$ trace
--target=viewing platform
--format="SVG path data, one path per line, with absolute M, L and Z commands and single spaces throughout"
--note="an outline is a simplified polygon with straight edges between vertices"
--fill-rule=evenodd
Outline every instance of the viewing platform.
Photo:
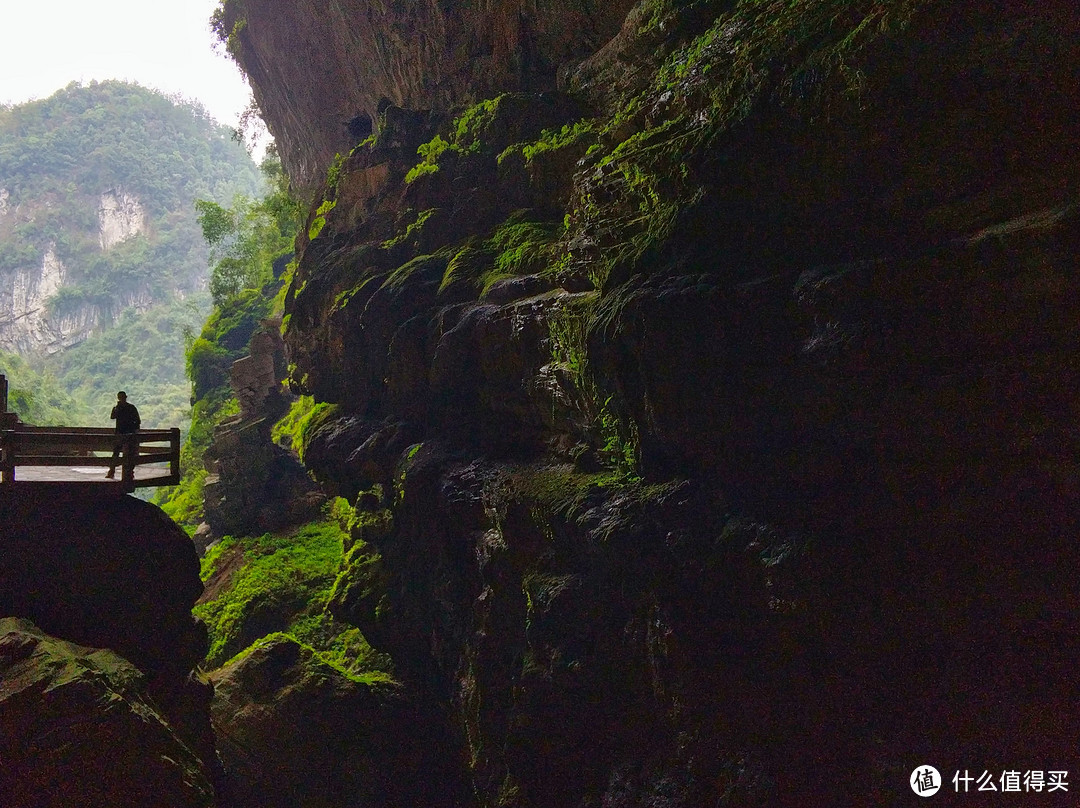
M 21 483 L 50 484 L 83 484 L 107 486 L 129 494 L 135 488 L 175 485 L 179 483 L 180 430 L 176 428 L 143 430 L 130 434 L 118 434 L 111 428 L 58 426 L 42 427 L 21 424 L 15 414 L 6 412 L 7 380 L 0 374 L 0 486 L 17 485 Z M 116 478 L 107 478 L 107 470 L 116 463 Z M 118 446 L 121 451 L 115 462 L 113 453 Z

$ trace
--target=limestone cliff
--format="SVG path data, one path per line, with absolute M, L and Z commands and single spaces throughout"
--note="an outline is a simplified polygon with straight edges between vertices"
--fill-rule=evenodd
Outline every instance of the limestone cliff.
M 218 33 L 249 78 L 256 101 L 276 141 L 286 168 L 297 187 L 314 190 L 336 152 L 346 153 L 376 127 L 387 102 L 408 109 L 444 109 L 477 101 L 489 94 L 513 89 L 541 91 L 555 88 L 559 69 L 591 54 L 618 30 L 631 0 L 600 4 L 576 0 L 490 0 L 461 2 L 429 0 L 404 3 L 345 0 L 328 4 L 297 0 L 227 0 L 215 20 Z M 359 117 L 361 121 L 349 131 L 349 123 Z
M 176 103 L 153 90 L 119 82 L 73 83 L 48 98 L 0 109 L 0 350 L 36 359 L 67 349 L 111 328 L 126 309 L 142 313 L 153 305 L 188 296 L 207 287 L 206 247 L 201 239 L 193 202 L 196 198 L 230 200 L 236 192 L 250 194 L 257 185 L 256 170 L 246 152 L 201 110 Z
M 817 2 L 641 2 L 603 47 L 550 56 L 566 92 L 508 92 L 453 116 L 452 102 L 524 86 L 497 71 L 443 95 L 406 81 L 390 94 L 388 75 L 404 74 L 398 50 L 365 52 L 363 88 L 333 82 L 347 101 L 313 105 L 323 87 L 305 71 L 339 49 L 334 38 L 370 30 L 380 5 L 335 6 L 335 33 L 323 34 L 321 16 L 288 3 L 293 51 L 251 34 L 281 24 L 252 5 L 235 33 L 272 130 L 283 138 L 301 186 L 340 143 L 343 112 L 389 94 L 377 137 L 350 152 L 313 205 L 286 305 L 292 387 L 338 407 L 309 437 L 304 462 L 328 490 L 353 502 L 352 535 L 329 608 L 392 657 L 404 682 L 451 725 L 473 793 L 461 806 L 885 805 L 911 798 L 911 769 L 1075 769 L 1077 588 L 1078 438 L 1075 428 L 1080 165 L 1074 108 L 1080 36 L 1073 3 Z M 435 51 L 417 51 L 409 69 L 440 77 Z M 390 753 L 384 765 L 412 771 Z
M 122 191 L 110 190 L 102 193 L 98 212 L 99 228 L 98 226 L 99 243 L 103 251 L 144 231 L 147 219 L 145 208 L 137 197 Z
M 52 354 L 79 343 L 95 332 L 109 328 L 122 311 L 131 308 L 143 311 L 155 301 L 147 286 L 124 291 L 107 302 L 90 302 L 59 308 L 53 306 L 56 296 L 64 287 L 68 272 L 56 249 L 57 245 L 53 242 L 45 250 L 37 266 L 25 266 L 0 272 L 0 350 L 21 354 Z M 101 195 L 96 236 L 102 252 L 106 252 L 122 242 L 144 232 L 146 225 L 145 208 L 137 197 L 122 191 L 109 190 Z M 35 205 L 28 204 L 18 211 L 9 211 L 14 222 L 6 223 L 8 231 L 17 228 L 21 221 L 33 221 Z M 0 208 L 0 218 L 9 215 L 8 211 Z

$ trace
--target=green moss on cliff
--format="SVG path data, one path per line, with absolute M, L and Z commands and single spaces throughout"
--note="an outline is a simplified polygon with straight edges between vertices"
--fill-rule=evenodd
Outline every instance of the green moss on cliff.
M 591 244 L 571 261 L 602 288 L 614 271 L 619 279 L 649 268 L 649 256 L 673 234 L 678 215 L 703 197 L 708 179 L 698 176 L 699 161 L 737 127 L 762 110 L 766 103 L 806 122 L 857 111 L 866 103 L 864 64 L 883 42 L 899 33 L 929 0 L 893 0 L 889 2 L 830 0 L 791 3 L 784 0 L 741 0 L 732 8 L 720 9 L 713 23 L 696 35 L 686 33 L 685 19 L 700 16 L 689 4 L 654 2 L 652 15 L 646 17 L 642 30 L 667 30 L 666 45 L 687 38 L 662 58 L 651 82 L 618 98 L 589 151 L 589 175 L 577 184 L 568 215 L 569 242 Z
M 497 161 L 500 165 L 514 153 L 520 153 L 527 164 L 561 150 L 573 150 L 582 154 L 597 144 L 601 122 L 595 118 L 587 118 L 563 125 L 560 129 L 545 129 L 535 141 L 514 144 L 506 148 L 499 154 Z
M 351 648 L 346 643 L 345 636 L 351 633 L 360 638 L 364 649 L 370 652 L 370 648 L 356 629 L 338 634 L 342 641 L 336 648 L 327 650 L 304 641 L 296 633 L 274 632 L 256 641 L 224 663 L 233 666 L 253 653 L 283 640 L 290 640 L 299 644 L 302 648 L 349 680 L 363 685 L 398 685 L 397 681 L 388 673 L 378 667 L 382 660 L 376 655 L 370 668 L 356 669 Z
M 313 240 L 318 237 L 326 223 L 326 218 L 336 205 L 336 200 L 324 200 L 319 206 L 308 230 L 307 236 L 309 240 Z
M 207 624 L 210 645 L 206 663 L 217 668 L 234 655 L 273 632 L 283 632 L 312 647 L 335 666 L 352 673 L 390 670 L 389 659 L 373 651 L 357 628 L 336 622 L 325 610 L 343 561 L 343 548 L 347 536 L 335 519 L 309 524 L 285 534 L 254 537 L 227 537 L 210 549 L 203 560 L 201 572 L 208 594 L 193 612 Z
M 455 145 L 460 149 L 467 152 L 478 152 L 483 142 L 485 133 L 495 120 L 500 107 L 504 100 L 510 98 L 510 94 L 503 94 L 493 98 L 482 101 L 470 107 L 457 118 L 452 126 Z
M 357 541 L 342 560 L 340 570 L 328 600 L 329 607 L 335 611 L 345 608 L 351 615 L 362 614 L 375 621 L 386 617 L 386 590 L 389 584 L 389 576 L 383 566 L 381 555 L 370 545 L 362 541 Z
M 302 396 L 291 403 L 290 410 L 271 428 L 271 437 L 273 441 L 297 454 L 302 460 L 311 436 L 317 428 L 335 416 L 341 409 L 336 405 L 332 405 L 324 402 L 316 403 L 312 396 Z
M 399 289 L 405 286 L 411 278 L 422 273 L 427 275 L 436 277 L 443 276 L 448 263 L 447 258 L 443 255 L 419 255 L 393 270 L 387 277 L 383 284 L 384 288 Z
M 182 482 L 177 486 L 159 489 L 154 501 L 174 520 L 190 529 L 203 519 L 203 484 L 207 475 L 202 457 L 212 441 L 214 428 L 240 411 L 229 382 L 229 370 L 233 362 L 247 354 L 252 335 L 263 319 L 269 315 L 277 287 L 272 285 L 263 290 L 247 290 L 217 306 L 204 326 L 199 337 L 192 341 L 187 350 L 187 372 L 192 384 L 193 406 L 191 428 L 181 452 Z
M 671 483 L 647 484 L 619 469 L 590 473 L 582 472 L 568 465 L 554 465 L 521 468 L 510 474 L 503 480 L 501 496 L 511 502 L 524 502 L 537 507 L 541 520 L 551 515 L 572 520 L 583 514 L 590 504 L 599 498 L 607 498 L 616 489 L 625 498 L 638 502 L 645 502 L 663 495 L 671 487 Z
M 211 443 L 214 429 L 225 420 L 239 413 L 239 403 L 234 397 L 216 404 L 209 400 L 198 401 L 192 408 L 192 422 L 191 429 L 181 451 L 180 457 L 182 473 L 181 484 L 167 489 L 158 489 L 163 493 L 155 500 L 170 518 L 191 531 L 203 519 L 203 487 L 208 474 L 202 460 L 205 451 Z
M 402 231 L 392 238 L 385 241 L 381 245 L 383 249 L 390 250 L 403 245 L 415 245 L 415 241 L 420 235 L 427 221 L 438 212 L 437 209 L 427 209 L 417 213 L 415 217 L 407 223 Z M 412 211 L 405 211 L 403 215 L 407 218 Z
M 486 246 L 495 254 L 494 267 L 497 272 L 506 275 L 515 275 L 541 271 L 549 266 L 557 250 L 559 240 L 563 233 L 562 222 L 535 221 L 529 218 L 529 211 L 518 211 L 501 224 L 487 241 Z
M 476 246 L 472 244 L 467 244 L 455 250 L 445 269 L 439 289 L 440 295 L 457 284 L 465 282 L 474 282 L 488 269 L 493 265 L 494 257 L 490 251 L 485 248 Z
M 438 162 L 439 156 L 449 148 L 451 148 L 450 144 L 437 134 L 432 140 L 419 146 L 417 152 L 423 159 L 407 173 L 404 180 L 406 184 L 410 184 L 421 176 L 435 173 L 439 170 Z
M 437 133 L 430 141 L 418 146 L 417 154 L 424 159 L 414 166 L 404 178 L 408 185 L 423 176 L 438 173 L 440 165 L 440 158 L 447 156 L 463 157 L 476 156 L 482 153 L 497 154 L 497 150 L 505 148 L 505 131 L 512 127 L 515 118 L 522 117 L 522 106 L 532 103 L 530 96 L 523 94 L 505 93 L 496 97 L 483 100 L 467 108 L 454 119 L 447 132 L 447 140 Z

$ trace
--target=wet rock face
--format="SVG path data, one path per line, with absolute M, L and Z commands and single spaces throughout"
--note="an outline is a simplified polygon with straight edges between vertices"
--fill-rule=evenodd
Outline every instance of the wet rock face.
M 317 186 L 335 152 L 347 153 L 361 138 L 350 132 L 349 123 L 359 115 L 378 122 L 383 99 L 406 109 L 445 109 L 506 91 L 555 89 L 557 71 L 584 58 L 615 33 L 632 3 L 626 0 L 600 5 L 572 0 L 525 3 L 515 0 L 481 4 L 469 2 L 419 2 L 383 4 L 349 0 L 328 6 L 306 0 L 235 0 L 225 5 L 224 34 L 236 30 L 236 58 L 251 81 L 253 91 L 293 182 L 305 188 Z
M 110 651 L 88 648 L 50 637 L 25 620 L 0 618 L 0 760 L 0 802 L 8 806 L 37 806 L 47 808 L 76 805 L 98 806 L 119 805 L 147 808 L 167 805 L 179 808 L 209 808 L 216 803 L 208 769 L 162 715 L 147 687 L 146 677 L 130 663 Z
M 1073 436 L 1036 413 L 1063 412 L 1078 378 L 1065 359 L 1076 347 L 1061 294 L 1072 295 L 1076 282 L 1069 255 L 1080 234 L 1080 218 L 1067 206 L 1001 224 L 993 236 L 983 233 L 917 257 L 827 266 L 739 285 L 714 274 L 646 282 L 628 292 L 607 340 L 594 342 L 624 391 L 631 418 L 642 427 L 644 462 L 649 468 L 712 475 L 743 508 L 769 513 L 805 530 L 863 521 L 860 510 L 925 518 L 927 508 L 957 507 L 968 514 L 988 514 L 1019 505 L 1014 472 L 1039 475 L 1028 480 L 1058 519 L 1070 512 L 1080 492 L 1047 470 L 1075 451 Z M 669 372 L 672 355 L 686 356 L 693 374 L 690 385 Z

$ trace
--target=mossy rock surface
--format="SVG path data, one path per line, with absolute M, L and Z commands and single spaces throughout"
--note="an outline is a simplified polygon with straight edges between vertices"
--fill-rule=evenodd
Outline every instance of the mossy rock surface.
M 50 637 L 26 620 L 0 618 L 0 792 L 0 802 L 7 806 L 38 806 L 42 808 L 67 808 L 71 806 L 130 806 L 134 808 L 212 808 L 216 803 L 208 769 L 178 737 L 146 693 L 146 678 L 133 665 L 111 651 L 89 648 Z
M 357 628 L 336 621 L 326 610 L 343 561 L 343 546 L 349 537 L 334 519 L 308 524 L 280 534 L 265 534 L 259 537 L 227 537 L 209 549 L 201 567 L 207 589 L 193 612 L 206 623 L 210 639 L 206 665 L 215 669 L 265 637 L 283 632 L 314 647 L 325 661 L 352 675 L 376 673 L 380 677 L 389 679 L 390 659 L 373 651 Z

